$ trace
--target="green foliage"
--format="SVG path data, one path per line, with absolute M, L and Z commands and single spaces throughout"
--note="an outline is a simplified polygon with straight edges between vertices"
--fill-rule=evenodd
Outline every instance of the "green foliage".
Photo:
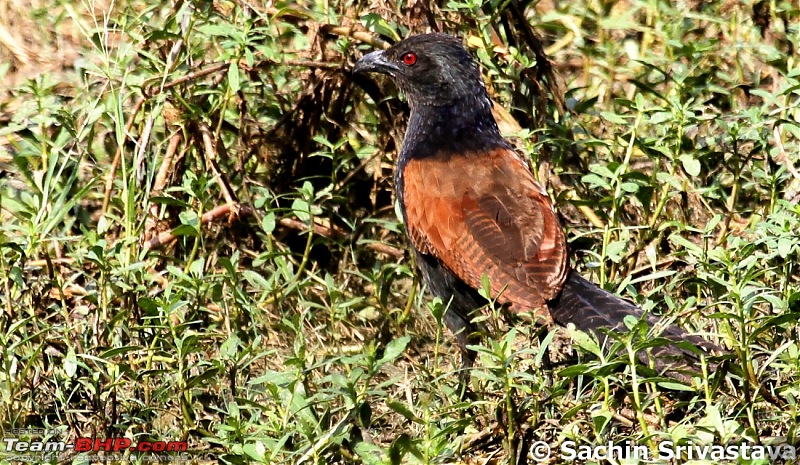
M 0 92 L 0 410 L 0 430 L 28 427 L 56 428 L 66 441 L 88 436 L 188 441 L 198 463 L 206 456 L 225 463 L 421 463 L 524 462 L 532 442 L 596 444 L 632 442 L 653 449 L 659 441 L 797 441 L 800 352 L 798 345 L 800 234 L 800 77 L 797 9 L 787 1 L 747 4 L 640 1 L 521 4 L 514 2 L 367 3 L 339 0 L 330 2 L 118 3 L 103 13 L 84 3 L 52 2 L 40 10 L 16 13 L 33 25 L 42 49 L 74 40 L 74 57 L 53 55 L 56 68 L 27 78 L 22 66 L 0 68 L 0 79 L 15 73 L 20 83 Z M 687 386 L 636 363 L 636 352 L 663 343 L 642 323 L 603 344 L 573 329 L 507 328 L 482 344 L 466 397 L 459 383 L 459 356 L 442 324 L 448 303 L 429 299 L 420 288 L 393 201 L 392 170 L 408 109 L 389 82 L 349 75 L 349 64 L 376 45 L 422 31 L 432 19 L 438 29 L 461 35 L 480 64 L 493 96 L 525 129 L 510 127 L 513 142 L 540 170 L 569 232 L 575 267 L 606 287 L 728 349 L 723 370 L 707 365 Z M 549 75 L 528 28 L 538 32 L 561 80 Z M 501 319 L 502 308 L 486 311 L 490 323 Z

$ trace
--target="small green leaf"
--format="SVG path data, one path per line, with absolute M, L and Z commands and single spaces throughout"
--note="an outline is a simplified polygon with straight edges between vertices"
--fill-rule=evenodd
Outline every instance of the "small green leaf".
M 588 352 L 593 354 L 599 357 L 601 356 L 601 351 L 599 346 L 590 335 L 580 330 L 570 327 L 568 330 L 569 333 L 578 346 L 582 348 Z
M 188 272 L 195 276 L 200 277 L 204 274 L 203 273 L 205 266 L 205 260 L 202 258 L 198 258 L 191 263 Z
M 367 29 L 373 32 L 391 37 L 398 42 L 401 38 L 396 31 L 386 20 L 383 16 L 373 13 L 362 15 L 362 22 Z
M 257 441 L 258 442 L 245 444 L 242 449 L 244 453 L 252 459 L 257 461 L 259 463 L 265 463 L 266 448 L 263 442 Z
M 629 124 L 632 118 L 610 112 L 604 111 L 600 113 L 604 119 L 608 122 L 612 124 L 625 125 Z
M 612 242 L 607 246 L 606 253 L 609 259 L 610 259 L 615 263 L 619 263 L 623 258 L 628 247 L 628 241 L 624 240 L 618 240 Z
M 785 259 L 791 252 L 796 242 L 797 241 L 785 236 L 783 236 L 778 239 L 778 244 L 777 249 L 780 256 Z
M 680 383 L 668 381 L 657 382 L 657 385 L 667 390 L 678 391 L 695 392 L 695 388 Z
M 233 63 L 228 67 L 228 72 L 227 74 L 229 87 L 232 92 L 235 93 L 239 92 L 240 88 L 240 82 L 239 69 L 237 64 Z
M 401 415 L 410 421 L 417 423 L 423 423 L 423 420 L 419 417 L 409 408 L 403 403 L 398 401 L 388 400 L 387 399 L 386 403 L 388 407 Z
M 399 357 L 403 352 L 407 346 L 410 341 L 410 336 L 404 336 L 400 338 L 392 340 L 387 344 L 382 358 L 378 361 L 378 365 L 393 361 Z
M 267 291 L 271 291 L 273 287 L 263 276 L 256 272 L 251 270 L 244 270 L 241 275 L 247 280 L 249 284 L 255 288 L 260 289 Z
M 188 210 L 180 212 L 179 217 L 182 224 L 194 227 L 197 227 L 199 223 L 199 219 L 197 213 L 192 210 Z
M 219 352 L 219 357 L 225 359 L 230 360 L 234 359 L 240 345 L 240 341 L 239 337 L 235 335 L 231 335 L 220 347 Z
M 172 232 L 173 235 L 178 236 L 183 236 L 198 237 L 199 235 L 197 228 L 189 225 L 184 224 L 175 228 Z
M 612 419 L 612 414 L 608 411 L 603 411 L 592 415 L 592 421 L 594 426 L 595 434 L 602 435 L 606 427 Z
M 656 178 L 660 183 L 664 184 L 664 183 L 668 184 L 678 191 L 682 191 L 683 187 L 682 182 L 677 177 L 666 172 L 661 171 L 656 174 Z
M 687 154 L 679 156 L 679 160 L 681 161 L 684 171 L 691 176 L 695 177 L 699 175 L 701 170 L 701 166 L 699 161 L 692 156 Z
M 142 348 L 139 346 L 124 346 L 108 350 L 98 356 L 103 359 L 110 359 L 118 355 L 127 354 L 125 353 L 136 351 Z
M 265 233 L 270 234 L 275 231 L 276 225 L 276 216 L 274 212 L 270 211 L 264 215 L 261 225 Z
M 186 208 L 190 208 L 192 206 L 188 203 L 170 196 L 165 195 L 163 196 L 156 196 L 150 197 L 149 202 L 156 204 L 160 204 L 174 206 L 178 206 Z
M 295 215 L 302 221 L 307 221 L 311 219 L 310 211 L 310 207 L 308 202 L 302 199 L 295 199 L 292 204 L 292 209 Z
M 602 187 L 600 188 L 610 189 L 610 186 L 607 181 L 596 174 L 591 173 L 582 177 L 582 182 L 587 183 L 591 188 L 595 188 Z
M 693 255 L 698 256 L 702 254 L 702 249 L 696 244 L 685 238 L 681 236 L 677 233 L 674 233 L 669 236 L 669 241 L 676 245 L 680 246 L 691 252 Z
M 67 355 L 64 359 L 64 369 L 66 373 L 69 378 L 73 378 L 76 374 L 78 366 L 77 359 L 75 354 L 71 349 Z

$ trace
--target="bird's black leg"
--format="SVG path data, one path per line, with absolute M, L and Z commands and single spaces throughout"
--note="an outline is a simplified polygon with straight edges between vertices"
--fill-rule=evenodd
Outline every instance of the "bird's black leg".
M 416 261 L 429 290 L 433 295 L 441 298 L 447 305 L 443 319 L 445 325 L 454 335 L 462 354 L 461 369 L 459 379 L 461 398 L 473 398 L 469 390 L 470 371 L 474 364 L 477 354 L 466 347 L 480 343 L 481 335 L 486 333 L 486 328 L 472 321 L 473 312 L 485 305 L 485 301 L 476 290 L 467 285 L 448 269 L 441 264 L 434 256 L 416 252 Z
M 543 349 L 545 352 L 541 358 L 542 368 L 545 372 L 552 372 L 553 367 L 551 358 L 551 354 L 549 345 Z M 539 346 L 540 348 L 545 341 L 549 333 L 552 329 L 546 326 L 542 326 L 541 328 L 537 328 Z M 552 386 L 553 380 L 553 376 L 547 376 L 546 381 L 548 386 Z
M 444 320 L 445 324 L 455 337 L 462 356 L 459 377 L 459 387 L 460 399 L 475 397 L 470 389 L 470 374 L 477 356 L 476 352 L 468 348 L 469 345 L 474 345 L 480 343 L 480 330 L 470 321 L 458 312 L 451 308 L 444 314 Z

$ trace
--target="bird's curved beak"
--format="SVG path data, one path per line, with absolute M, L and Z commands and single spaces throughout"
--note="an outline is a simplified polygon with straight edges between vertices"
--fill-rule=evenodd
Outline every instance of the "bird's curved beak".
M 364 56 L 359 60 L 357 61 L 353 69 L 353 73 L 364 73 L 375 72 L 392 75 L 398 70 L 398 67 L 386 59 L 384 51 L 374 51 Z

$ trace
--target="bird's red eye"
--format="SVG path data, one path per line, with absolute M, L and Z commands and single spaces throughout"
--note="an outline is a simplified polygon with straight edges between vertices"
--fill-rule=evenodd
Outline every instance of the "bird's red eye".
M 410 66 L 415 64 L 417 60 L 417 56 L 416 54 L 412 52 L 408 52 L 402 56 L 402 60 L 404 64 Z

